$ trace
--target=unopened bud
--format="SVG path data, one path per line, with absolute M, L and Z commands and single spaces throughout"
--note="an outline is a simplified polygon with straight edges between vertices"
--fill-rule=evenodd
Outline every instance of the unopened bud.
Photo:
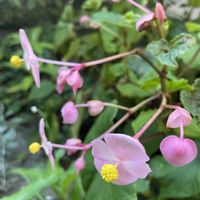
M 96 100 L 92 100 L 87 102 L 89 114 L 92 116 L 95 116 L 102 112 L 104 108 L 104 103 L 102 101 Z

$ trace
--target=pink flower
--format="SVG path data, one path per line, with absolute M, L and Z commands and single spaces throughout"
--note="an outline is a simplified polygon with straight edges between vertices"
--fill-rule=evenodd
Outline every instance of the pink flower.
M 185 109 L 178 106 L 177 106 L 175 110 L 176 111 L 174 111 L 169 115 L 166 126 L 169 128 L 176 128 L 180 127 L 180 123 L 182 123 L 183 126 L 186 126 L 190 124 L 192 119 L 192 118 L 189 112 Z
M 145 29 L 151 25 L 152 21 L 154 18 L 154 13 L 150 13 L 146 15 L 145 15 L 138 19 L 140 20 L 137 20 L 136 25 L 136 29 L 137 31 L 141 31 L 141 30 Z
M 129 184 L 135 182 L 139 178 L 144 179 L 151 171 L 150 167 L 146 163 L 149 159 L 148 155 L 147 155 L 143 146 L 138 140 L 126 135 L 120 134 L 115 134 L 107 133 L 104 138 L 105 142 L 97 139 L 92 142 L 93 147 L 92 148 L 92 154 L 94 158 L 94 164 L 104 180 L 108 182 L 111 182 L 118 185 L 124 185 Z
M 180 128 L 180 137 L 174 136 L 173 135 L 169 136 L 162 140 L 161 144 L 160 145 L 160 149 L 163 156 L 169 163 L 175 166 L 182 166 L 187 164 L 191 162 L 196 158 L 197 154 L 197 148 L 195 143 L 190 139 L 184 139 L 184 126 L 186 126 L 190 124 L 192 119 L 189 112 L 183 108 L 176 106 L 175 111 L 174 111 L 169 115 L 166 126 L 170 128 Z
M 162 154 L 167 161 L 171 164 L 175 166 L 183 166 L 191 162 L 196 158 L 197 154 L 197 148 L 195 143 L 190 139 L 186 139 L 180 138 L 176 136 L 169 136 L 162 140 L 162 141 L 160 145 L 160 149 Z
M 89 23 L 90 21 L 90 17 L 87 15 L 83 15 L 85 16 L 81 16 L 79 20 L 80 25 L 85 25 Z
M 68 84 L 72 89 L 74 94 L 76 94 L 77 90 L 82 87 L 83 83 L 83 80 L 80 75 L 79 72 L 80 69 L 73 68 L 69 69 L 65 67 L 62 67 L 59 71 L 59 73 L 57 79 L 57 91 L 60 95 L 63 91 L 65 83 L 66 84 Z
M 68 138 L 65 144 L 65 145 L 70 146 L 79 146 L 79 147 L 83 146 L 82 141 L 78 138 L 70 138 L 69 140 Z M 78 151 L 73 149 L 69 149 L 68 148 L 67 153 L 69 156 L 77 152 Z
M 104 108 L 104 103 L 102 101 L 96 100 L 91 100 L 87 102 L 89 114 L 92 116 L 95 116 L 102 112 Z
M 81 153 L 83 154 L 75 161 L 75 166 L 77 173 L 81 173 L 79 172 L 82 171 L 85 167 L 85 162 L 84 157 L 85 153 Z
M 65 104 L 64 105 L 61 109 L 61 114 L 63 119 L 63 123 L 66 124 L 72 124 L 76 122 L 78 118 L 78 111 L 76 107 L 72 101 L 70 101 Z
M 36 85 L 39 89 L 40 86 L 40 79 L 39 66 L 39 62 L 37 61 L 37 57 L 34 53 L 30 43 L 28 39 L 24 30 L 20 28 L 19 33 L 20 42 L 24 52 L 23 58 L 26 65 L 27 70 L 32 70 L 32 74 Z
M 53 151 L 53 147 L 51 143 L 51 142 L 48 141 L 46 137 L 45 130 L 45 126 L 44 119 L 42 118 L 39 123 L 39 131 L 41 139 L 41 146 L 44 150 L 50 161 L 52 168 L 54 168 L 54 158 L 52 153 Z

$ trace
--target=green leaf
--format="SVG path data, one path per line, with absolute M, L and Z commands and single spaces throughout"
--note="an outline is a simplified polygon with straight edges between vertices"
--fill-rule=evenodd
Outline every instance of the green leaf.
M 184 34 L 184 33 L 177 36 L 170 41 L 170 43 L 163 39 L 158 41 L 154 41 L 149 44 L 148 43 L 147 49 L 161 64 L 176 68 L 178 64 L 177 61 L 177 59 L 181 57 L 183 55 L 195 44 L 195 40 L 194 37 L 189 34 Z
M 200 5 L 200 1 L 194 0 L 189 0 L 189 4 L 195 7 L 199 7 Z
M 192 113 L 192 115 L 196 116 L 200 116 L 200 79 L 196 79 L 194 85 L 194 90 L 192 91 L 184 91 L 186 90 L 181 91 L 180 96 L 181 101 L 184 107 L 191 113 Z
M 166 87 L 168 92 L 175 92 L 181 90 L 185 90 L 192 91 L 194 89 L 192 85 L 188 84 L 188 80 L 184 79 L 178 79 L 176 80 L 168 81 L 167 79 L 166 83 Z
M 51 82 L 47 80 L 45 80 L 41 82 L 41 84 L 40 88 L 36 88 L 38 87 L 34 86 L 30 93 L 29 98 L 31 100 L 36 100 L 43 99 L 50 95 L 52 91 L 53 92 L 55 89 L 55 85 Z
M 128 200 L 137 200 L 137 197 L 134 189 L 134 185 L 133 184 L 126 186 L 118 186 L 111 183 L 110 184 L 103 181 L 99 174 L 96 174 L 89 189 L 87 193 L 86 199 L 89 200 L 123 200 L 121 199 Z
M 185 25 L 188 31 L 191 32 L 199 32 L 200 30 L 200 24 L 193 22 L 186 22 Z

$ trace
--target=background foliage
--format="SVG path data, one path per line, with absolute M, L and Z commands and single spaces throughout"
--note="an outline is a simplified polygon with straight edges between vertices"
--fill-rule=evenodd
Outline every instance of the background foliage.
M 0 195 L 3 200 L 53 199 L 92 200 L 127 200 L 146 199 L 150 200 L 181 199 L 200 199 L 200 156 L 191 164 L 177 169 L 167 164 L 160 155 L 159 146 L 161 139 L 173 131 L 165 128 L 167 113 L 163 115 L 148 129 L 142 141 L 151 157 L 150 163 L 152 171 L 147 180 L 140 180 L 132 185 L 120 187 L 103 182 L 95 170 L 90 152 L 86 156 L 87 167 L 78 176 L 72 163 L 78 156 L 69 157 L 61 150 L 55 151 L 57 174 L 53 174 L 43 152 L 35 156 L 29 154 L 27 148 L 32 141 L 39 140 L 38 131 L 39 116 L 30 112 L 30 107 L 34 105 L 44 112 L 50 126 L 48 134 L 49 140 L 62 143 L 69 137 L 79 137 L 86 142 L 90 141 L 102 133 L 124 114 L 122 112 L 109 107 L 96 119 L 88 116 L 86 109 L 81 110 L 78 123 L 72 126 L 62 125 L 60 114 L 60 109 L 65 102 L 69 100 L 80 102 L 85 102 L 90 99 L 98 99 L 111 102 L 113 101 L 130 107 L 138 103 L 147 97 L 158 92 L 160 88 L 159 78 L 145 62 L 136 56 L 130 56 L 121 60 L 88 69 L 83 71 L 84 85 L 75 99 L 70 89 L 66 87 L 65 91 L 62 95 L 58 95 L 55 89 L 57 70 L 55 66 L 40 64 L 42 83 L 40 90 L 36 88 L 30 73 L 26 71 L 24 66 L 19 69 L 12 68 L 8 62 L 11 55 L 16 54 L 22 55 L 22 50 L 19 44 L 18 29 L 25 28 L 35 51 L 40 57 L 80 62 L 98 59 L 120 52 L 124 52 L 137 47 L 145 49 L 147 53 L 160 68 L 162 63 L 168 66 L 167 90 L 171 96 L 171 101 L 176 103 L 180 102 L 190 111 L 194 118 L 192 124 L 186 128 L 186 135 L 195 139 L 199 147 L 200 129 L 200 88 L 199 71 L 200 56 L 195 56 L 199 48 L 200 32 L 198 5 L 200 7 L 199 1 L 191 0 L 184 4 L 177 5 L 175 14 L 171 9 L 179 1 L 169 1 L 163 2 L 167 11 L 168 19 L 165 23 L 168 31 L 166 40 L 160 40 L 157 33 L 144 32 L 138 33 L 135 29 L 135 22 L 141 13 L 125 1 L 119 4 L 115 4 L 111 1 L 95 0 L 58 1 L 44 0 L 27 1 L 23 0 L 0 0 L 0 7 L 0 103 Z M 144 122 L 150 118 L 160 103 L 153 101 L 115 131 L 131 135 L 141 128 Z M 90 15 L 93 24 L 97 24 L 101 27 L 97 29 L 92 28 L 88 25 L 83 26 L 79 25 L 79 18 L 84 15 Z M 143 4 L 147 3 L 152 10 L 157 1 L 137 0 Z

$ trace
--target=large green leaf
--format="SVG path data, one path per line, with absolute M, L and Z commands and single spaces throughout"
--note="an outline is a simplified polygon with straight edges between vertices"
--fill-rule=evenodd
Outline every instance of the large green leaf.
M 164 39 L 156 41 L 151 42 L 147 47 L 147 51 L 149 51 L 161 64 L 169 66 L 176 68 L 178 64 L 177 61 L 177 59 L 181 57 L 184 54 L 195 44 L 195 40 L 194 37 L 189 34 L 180 34 L 171 40 L 169 43 L 165 40 Z
M 192 91 L 184 91 L 186 90 L 181 91 L 180 96 L 181 101 L 184 106 L 188 111 L 192 113 L 192 115 L 197 116 L 199 117 L 200 115 L 200 79 L 196 79 L 195 83 L 194 84 L 194 90 Z
M 89 189 L 87 193 L 86 200 L 124 200 L 137 200 L 137 197 L 134 189 L 134 185 L 133 184 L 126 186 L 117 186 L 111 183 L 110 184 L 103 181 L 100 176 L 99 174 L 96 174 Z

